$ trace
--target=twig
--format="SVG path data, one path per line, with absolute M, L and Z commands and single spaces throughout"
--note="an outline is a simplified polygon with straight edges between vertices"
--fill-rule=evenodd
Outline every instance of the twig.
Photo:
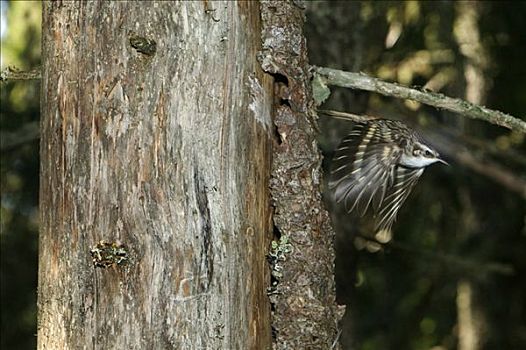
M 34 68 L 28 71 L 21 71 L 13 67 L 6 67 L 0 74 L 0 82 L 20 81 L 23 80 L 37 80 L 41 79 L 41 68 L 39 67 Z
M 355 122 L 362 122 L 375 119 L 379 119 L 377 117 L 364 115 L 359 115 L 343 112 L 341 112 L 333 110 L 322 110 L 318 109 L 317 112 L 325 115 L 333 117 L 336 119 L 345 120 Z
M 379 79 L 368 76 L 362 73 L 347 72 L 339 70 L 323 67 L 314 67 L 314 71 L 321 76 L 326 84 L 375 92 L 383 95 L 412 100 L 461 114 L 473 119 L 479 119 L 517 131 L 526 132 L 526 122 L 507 114 L 470 103 L 460 99 L 448 97 L 442 94 L 428 91 L 424 91 L 395 84 L 386 82 Z
M 339 340 L 341 336 L 343 330 L 344 329 L 340 327 L 338 330 L 338 332 L 335 339 L 334 339 L 333 343 L 331 347 L 331 350 L 334 350 L 338 346 Z

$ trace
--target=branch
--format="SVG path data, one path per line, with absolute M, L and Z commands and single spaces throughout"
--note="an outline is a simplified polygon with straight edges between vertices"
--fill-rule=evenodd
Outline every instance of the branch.
M 364 90 L 379 93 L 385 96 L 389 96 L 417 101 L 422 103 L 461 114 L 473 119 L 479 119 L 517 131 L 526 132 L 526 122 L 507 114 L 470 103 L 460 99 L 448 97 L 442 94 L 428 91 L 423 91 L 387 82 L 359 73 L 348 72 L 324 67 L 314 67 L 314 72 L 318 74 L 326 85 L 332 85 L 349 88 Z
M 41 79 L 41 68 L 39 67 L 34 68 L 28 71 L 21 71 L 13 67 L 6 67 L 0 74 L 0 82 L 5 82 L 25 80 L 37 80 Z

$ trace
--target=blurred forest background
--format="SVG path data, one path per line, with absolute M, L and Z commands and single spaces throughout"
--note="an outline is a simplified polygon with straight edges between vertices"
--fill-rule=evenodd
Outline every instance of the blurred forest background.
M 36 349 L 36 307 L 38 232 L 39 149 L 38 133 L 40 86 L 39 81 L 22 81 L 13 83 L 0 82 L 0 189 L 1 193 L 0 222 L 0 304 L 1 326 L 0 349 Z M 2 1 L 1 69 L 11 65 L 23 71 L 39 66 L 41 58 L 41 3 L 33 1 L 20 1 L 10 2 Z
M 361 233 L 353 218 L 334 209 L 333 222 L 337 231 L 337 277 L 339 302 L 348 305 L 341 338 L 344 349 L 376 350 L 393 349 L 473 350 L 484 349 L 526 349 L 526 207 L 525 194 L 526 158 L 525 135 L 479 121 L 471 120 L 419 104 L 346 89 L 332 89 L 333 94 L 323 108 L 400 119 L 420 130 L 452 165 L 429 167 L 402 209 L 394 229 L 394 241 L 379 252 L 371 253 L 355 245 L 354 236 Z M 307 1 L 307 21 L 305 28 L 312 64 L 353 71 L 363 71 L 383 79 L 442 92 L 509 113 L 526 119 L 526 2 L 485 2 Z M 1 206 L 0 210 L 1 330 L 0 345 L 2 349 L 35 349 L 38 227 L 38 160 L 39 81 L 0 83 Z M 2 7 L 8 9 L 2 17 L 2 68 L 13 66 L 25 70 L 40 65 L 41 4 L 37 2 L 22 1 L 2 2 Z M 321 117 L 320 146 L 329 160 L 333 149 L 353 124 Z
M 420 131 L 451 165 L 429 167 L 401 210 L 394 226 L 394 240 L 380 252 L 371 253 L 354 239 L 362 234 L 355 218 L 332 207 L 334 226 L 337 232 L 336 274 L 338 302 L 347 305 L 341 340 L 344 349 L 376 350 L 387 349 L 452 349 L 467 350 L 490 349 L 526 349 L 526 231 L 525 227 L 526 165 L 525 135 L 412 102 L 341 88 L 331 88 L 332 96 L 321 108 L 402 120 Z M 307 2 L 307 22 L 305 28 L 311 64 L 351 71 L 361 71 L 376 77 L 410 86 L 418 86 L 506 112 L 522 119 L 526 119 L 526 2 L 378 1 L 371 2 L 345 1 Z M 320 116 L 322 134 L 319 141 L 328 165 L 333 150 L 353 124 Z

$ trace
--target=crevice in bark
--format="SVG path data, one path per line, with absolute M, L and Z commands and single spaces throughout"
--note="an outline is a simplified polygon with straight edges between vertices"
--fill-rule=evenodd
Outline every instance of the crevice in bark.
M 282 144 L 283 140 L 279 132 L 279 128 L 274 123 L 273 127 L 274 133 L 273 131 L 273 136 L 274 140 L 278 146 Z
M 273 238 L 274 240 L 278 240 L 280 239 L 282 235 L 280 230 L 278 226 L 274 224 L 273 227 Z
M 288 99 L 280 98 L 279 101 L 279 105 L 282 106 L 286 106 L 290 108 L 291 108 L 291 107 L 290 103 Z
M 198 276 L 200 283 L 201 292 L 207 292 L 210 284 L 213 278 L 213 258 L 212 231 L 209 204 L 206 185 L 205 187 L 204 181 L 199 173 L 197 168 L 194 168 L 194 177 L 196 201 L 199 213 L 202 238 L 201 236 L 202 244 L 200 255 L 201 262 L 199 268 L 199 272 Z
M 276 73 L 269 74 L 273 77 L 275 83 L 278 84 L 283 84 L 288 87 L 289 85 L 289 80 L 287 76 L 283 74 L 279 73 L 276 72 Z

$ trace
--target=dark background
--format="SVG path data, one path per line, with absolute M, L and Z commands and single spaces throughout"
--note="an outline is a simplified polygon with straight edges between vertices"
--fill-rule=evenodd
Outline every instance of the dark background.
M 362 223 L 332 207 L 334 225 L 337 230 L 337 277 L 339 302 L 348 305 L 342 328 L 342 343 L 345 349 L 375 350 L 380 349 L 526 349 L 526 256 L 525 201 L 522 195 L 506 186 L 488 170 L 501 169 L 518 181 L 525 181 L 526 159 L 524 134 L 414 103 L 346 89 L 332 89 L 332 95 L 323 108 L 400 119 L 417 128 L 433 142 L 438 134 L 441 141 L 434 144 L 450 163 L 449 167 L 434 165 L 427 170 L 404 206 L 394 227 L 394 240 L 377 253 L 355 248 L 355 234 L 365 234 Z M 312 64 L 353 71 L 362 71 L 386 80 L 413 86 L 421 86 L 494 108 L 524 119 L 526 100 L 526 2 L 402 2 L 308 1 L 305 30 Z M 0 344 L 2 349 L 32 349 L 36 347 L 36 305 L 38 230 L 38 134 L 33 131 L 39 116 L 39 82 L 19 82 L 0 84 L 1 170 L 0 244 L 1 282 L 1 331 Z M 41 8 L 39 2 L 9 2 L 7 14 L 8 30 L 2 38 L 2 69 L 8 64 L 27 70 L 40 64 L 40 44 Z M 334 148 L 352 124 L 321 117 L 320 145 L 329 163 Z M 489 171 L 481 171 L 454 156 L 466 151 Z M 475 334 L 475 347 L 469 347 L 467 335 Z

